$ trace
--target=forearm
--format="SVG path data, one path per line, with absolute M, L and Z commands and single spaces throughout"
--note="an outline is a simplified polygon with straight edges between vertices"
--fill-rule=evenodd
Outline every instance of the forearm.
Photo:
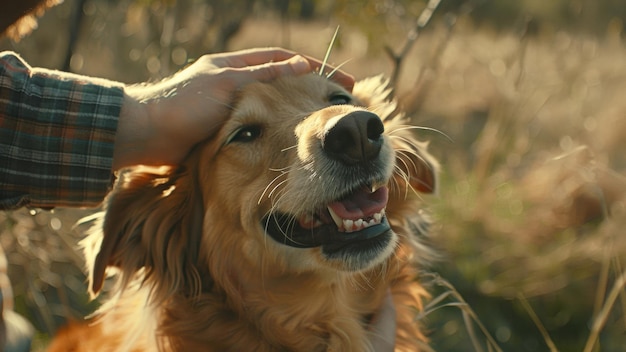
M 33 69 L 12 53 L 0 53 L 0 209 L 27 205 L 43 207 L 60 206 L 86 206 L 98 204 L 104 197 L 108 189 L 111 171 L 135 164 L 160 165 L 175 165 L 181 162 L 195 144 L 214 135 L 230 114 L 235 93 L 242 86 L 255 81 L 268 81 L 283 75 L 305 74 L 323 65 L 318 60 L 302 57 L 290 51 L 278 48 L 267 48 L 204 56 L 171 77 L 156 84 L 131 86 L 105 80 L 40 69 Z M 333 77 L 350 89 L 354 82 L 353 77 L 337 71 Z
M 92 206 L 101 202 L 109 187 L 113 162 L 114 145 L 119 116 L 124 97 L 122 85 L 118 83 L 48 70 L 32 69 L 13 53 L 0 53 L 0 208 L 11 208 L 26 205 L 41 207 L 66 206 Z

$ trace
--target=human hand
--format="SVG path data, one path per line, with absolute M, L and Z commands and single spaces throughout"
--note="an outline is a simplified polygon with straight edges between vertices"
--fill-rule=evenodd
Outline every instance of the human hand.
M 255 81 L 269 81 L 283 75 L 299 75 L 319 69 L 323 64 L 318 60 L 278 48 L 255 49 L 203 56 L 192 64 L 168 79 L 155 84 L 131 86 L 125 88 L 126 97 L 122 108 L 116 137 L 113 166 L 114 171 L 126 166 L 138 164 L 154 165 L 173 164 L 180 162 L 195 144 L 209 137 L 216 132 L 228 116 L 233 96 L 237 89 L 248 83 Z M 354 84 L 354 78 L 338 70 L 331 78 L 350 90 Z
M 391 293 L 392 292 L 388 291 L 379 310 L 373 318 L 370 327 L 370 341 L 375 352 L 393 352 L 395 348 L 396 322 L 396 312 Z

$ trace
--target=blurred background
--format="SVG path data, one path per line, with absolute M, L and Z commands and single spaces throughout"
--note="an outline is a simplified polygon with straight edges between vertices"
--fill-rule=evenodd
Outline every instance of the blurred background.
M 202 54 L 262 46 L 281 46 L 323 59 L 335 29 L 340 27 L 329 61 L 360 78 L 382 73 L 391 78 L 399 101 L 416 124 L 437 130 L 419 132 L 442 164 L 438 196 L 423 198 L 435 221 L 430 241 L 442 258 L 429 266 L 421 279 L 434 295 L 425 312 L 416 317 L 427 327 L 436 351 L 626 351 L 626 128 L 626 50 L 624 39 L 626 4 L 623 0 L 443 0 L 439 1 L 397 0 L 66 0 L 39 17 L 37 30 L 18 41 L 1 39 L 0 50 L 16 50 L 33 66 L 64 70 L 131 83 L 159 80 L 172 74 Z M 76 247 L 86 228 L 75 223 L 95 210 L 57 209 L 52 211 L 22 210 L 0 213 L 0 243 L 6 252 L 15 298 L 15 310 L 28 318 L 38 331 L 33 351 L 44 350 L 50 334 L 70 320 L 80 319 L 98 305 L 87 298 L 82 259 Z

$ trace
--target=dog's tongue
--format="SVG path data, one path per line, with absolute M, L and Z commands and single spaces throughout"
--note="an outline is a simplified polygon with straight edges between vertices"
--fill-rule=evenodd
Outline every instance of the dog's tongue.
M 334 213 L 343 219 L 349 219 L 353 220 L 367 218 L 381 212 L 386 207 L 388 199 L 388 188 L 383 186 L 372 192 L 365 188 L 358 190 L 341 201 L 338 201 L 328 204 L 328 208 L 332 209 Z

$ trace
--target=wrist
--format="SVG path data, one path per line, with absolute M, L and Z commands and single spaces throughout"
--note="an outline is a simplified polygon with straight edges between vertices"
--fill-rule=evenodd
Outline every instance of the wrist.
M 124 99 L 120 113 L 115 140 L 113 159 L 113 170 L 118 170 L 124 167 L 139 164 L 150 164 L 149 153 L 146 152 L 146 145 L 148 142 L 152 127 L 149 121 L 149 105 L 143 101 L 141 94 L 141 90 L 136 87 L 128 86 L 124 88 Z

